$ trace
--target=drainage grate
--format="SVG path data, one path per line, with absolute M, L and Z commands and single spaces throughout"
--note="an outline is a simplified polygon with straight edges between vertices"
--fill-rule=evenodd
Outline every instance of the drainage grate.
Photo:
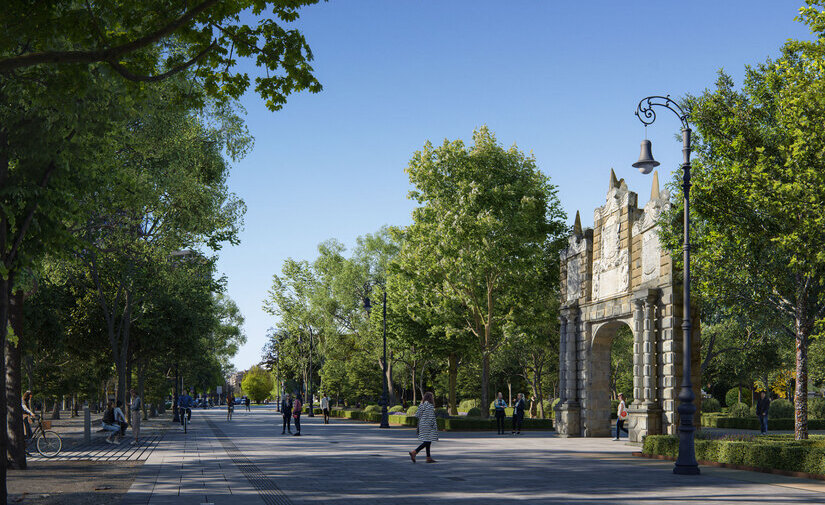
M 456 481 L 465 481 L 466 479 L 459 477 L 446 477 L 446 479 Z
M 260 496 L 267 505 L 292 505 L 292 503 L 288 498 L 269 477 L 268 477 L 238 449 L 236 445 L 229 439 L 215 423 L 208 419 L 206 421 L 230 458 L 236 466 L 244 475 L 252 486 L 258 490 Z

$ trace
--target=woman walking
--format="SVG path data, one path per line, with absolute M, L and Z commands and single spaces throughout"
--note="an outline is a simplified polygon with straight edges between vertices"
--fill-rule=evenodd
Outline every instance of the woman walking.
M 416 456 L 422 449 L 426 449 L 426 463 L 432 463 L 437 462 L 431 456 L 431 443 L 438 440 L 438 431 L 434 405 L 434 397 L 432 392 L 426 392 L 423 397 L 423 400 L 416 413 L 418 420 L 417 426 L 418 438 L 422 443 L 413 451 L 408 452 L 413 463 L 416 463 Z
M 621 431 L 623 431 L 629 435 L 628 429 L 624 427 L 624 424 L 628 416 L 628 415 L 623 394 L 618 394 L 619 404 L 617 410 L 616 437 L 612 440 L 616 441 L 620 440 L 621 435 Z
M 235 401 L 235 397 L 231 392 L 227 397 L 226 401 L 227 403 L 227 421 L 231 421 L 234 408 Z

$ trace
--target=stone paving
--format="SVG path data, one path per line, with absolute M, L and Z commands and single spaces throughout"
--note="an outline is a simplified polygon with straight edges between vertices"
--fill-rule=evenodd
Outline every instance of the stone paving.
M 432 445 L 436 464 L 412 463 L 406 453 L 417 445 L 414 429 L 398 428 L 379 430 L 376 425 L 334 419 L 326 426 L 320 417 L 302 419 L 303 437 L 281 435 L 280 416 L 272 407 L 256 407 L 251 413 L 236 411 L 233 421 L 227 423 L 224 410 L 196 411 L 188 435 L 173 428 L 143 466 L 122 504 L 220 504 L 239 503 L 257 505 L 374 503 L 379 504 L 499 504 L 510 501 L 540 504 L 785 504 L 825 504 L 825 483 L 757 473 L 703 467 L 701 476 L 673 476 L 672 463 L 643 459 L 629 456 L 638 447 L 606 439 L 562 439 L 549 432 L 527 433 L 519 437 L 489 433 L 441 433 L 441 440 Z

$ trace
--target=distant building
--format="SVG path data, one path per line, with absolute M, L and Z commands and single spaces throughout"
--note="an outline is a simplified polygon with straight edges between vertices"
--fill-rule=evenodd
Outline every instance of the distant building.
M 241 391 L 241 384 L 246 373 L 246 371 L 239 371 L 241 372 L 236 372 L 230 375 L 228 379 L 227 383 L 233 392 L 237 392 Z

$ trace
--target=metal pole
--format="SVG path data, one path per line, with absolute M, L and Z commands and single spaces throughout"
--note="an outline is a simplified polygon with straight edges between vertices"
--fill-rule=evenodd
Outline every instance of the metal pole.
M 381 400 L 382 414 L 380 428 L 389 428 L 388 417 L 388 399 L 387 356 L 387 345 L 386 322 L 386 313 L 387 309 L 386 294 L 386 289 L 384 289 L 383 296 L 383 361 L 382 365 L 383 379 L 382 384 L 383 388 Z
M 683 268 L 684 275 L 683 286 L 683 320 L 682 324 L 683 338 L 683 368 L 681 389 L 679 395 L 680 404 L 678 410 L 680 418 L 679 427 L 679 454 L 673 470 L 674 474 L 691 475 L 696 475 L 700 473 L 695 456 L 694 437 L 695 429 L 693 419 L 697 408 L 694 404 L 695 396 L 692 388 L 691 373 L 691 356 L 692 352 L 691 331 L 690 276 L 690 252 L 689 233 L 690 217 L 689 196 L 691 184 L 690 175 L 691 130 L 687 126 L 682 129 L 683 139 L 683 193 L 684 197 Z
M 309 410 L 308 417 L 314 417 L 313 407 L 312 374 L 312 360 L 313 338 L 313 334 L 311 326 L 309 332 L 310 336 L 309 353 L 309 363 L 308 386 L 309 406 Z
M 179 383 L 178 369 L 178 365 L 176 362 L 175 367 L 175 378 L 174 395 L 174 399 L 172 407 L 173 413 L 173 417 L 172 422 L 180 423 L 180 419 L 177 406 L 179 395 L 179 391 L 178 387 Z

